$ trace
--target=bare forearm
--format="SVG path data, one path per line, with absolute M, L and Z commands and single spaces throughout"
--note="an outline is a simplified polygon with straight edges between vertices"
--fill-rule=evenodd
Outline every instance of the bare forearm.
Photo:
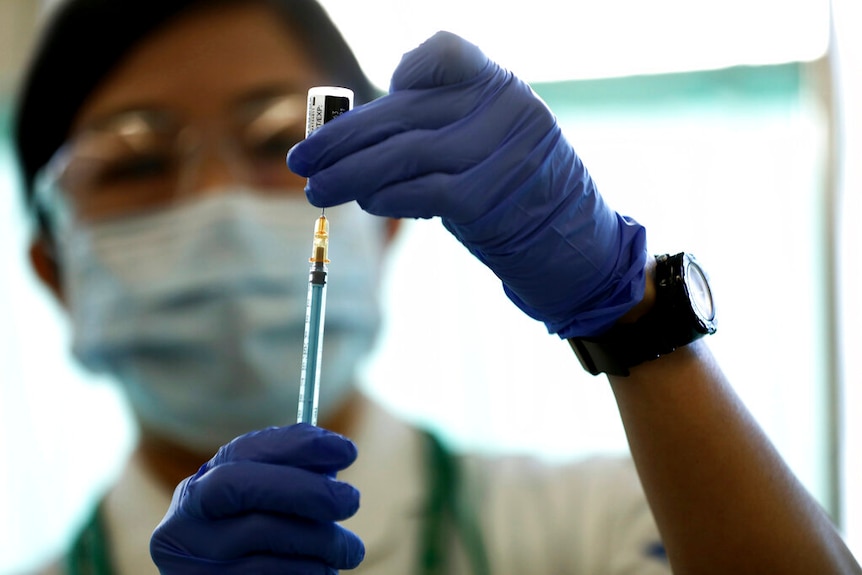
M 630 377 L 610 377 L 611 382 L 639 474 L 663 538 L 675 574 L 803 574 L 862 573 L 825 513 L 793 475 L 720 372 L 702 340 L 654 361 L 632 368 Z

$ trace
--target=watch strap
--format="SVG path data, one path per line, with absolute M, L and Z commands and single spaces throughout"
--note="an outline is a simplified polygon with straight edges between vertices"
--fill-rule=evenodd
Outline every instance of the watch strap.
M 629 368 L 654 359 L 675 349 L 674 345 L 657 338 L 649 312 L 635 322 L 616 325 L 601 336 L 593 338 L 572 338 L 568 341 L 585 370 L 594 375 L 603 374 L 629 376 Z M 648 348 L 643 346 L 643 341 L 647 338 L 652 338 L 653 342 Z
M 634 322 L 617 324 L 601 335 L 593 337 L 572 338 L 568 340 L 584 369 L 594 375 L 605 373 L 611 375 L 628 376 L 630 368 L 672 352 L 679 347 L 686 345 L 708 333 L 715 332 L 714 325 L 707 326 L 693 313 L 684 278 L 686 262 L 694 259 L 689 255 L 683 252 L 673 255 L 667 254 L 656 256 L 655 278 L 656 296 L 651 309 Z

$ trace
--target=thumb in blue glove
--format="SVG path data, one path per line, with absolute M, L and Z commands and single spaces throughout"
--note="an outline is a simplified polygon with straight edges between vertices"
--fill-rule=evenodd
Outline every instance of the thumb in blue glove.
M 357 536 L 335 523 L 353 515 L 359 507 L 359 492 L 351 486 L 335 480 L 336 472 L 350 465 L 357 456 L 356 447 L 344 437 L 306 423 L 288 427 L 268 429 L 241 436 L 225 446 L 195 475 L 184 480 L 176 489 L 166 515 L 152 535 L 150 549 L 152 557 L 162 575 L 175 574 L 336 574 L 338 569 L 355 568 L 364 559 L 364 546 Z
M 604 331 L 643 298 L 646 237 L 644 227 L 608 208 L 579 157 L 562 134 L 553 114 L 528 85 L 487 58 L 477 47 L 452 34 L 441 31 L 403 57 L 392 78 L 389 94 L 332 121 L 290 150 L 287 163 L 295 173 L 309 178 L 306 193 L 309 201 L 320 208 L 355 200 L 365 210 L 382 216 L 425 218 L 440 216 L 445 227 L 501 279 L 507 296 L 527 314 L 545 323 L 549 331 L 567 337 L 596 335 Z

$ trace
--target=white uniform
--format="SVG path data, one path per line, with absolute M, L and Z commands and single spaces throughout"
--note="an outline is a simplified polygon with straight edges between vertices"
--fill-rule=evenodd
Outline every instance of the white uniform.
M 562 466 L 546 465 L 529 458 L 461 457 L 462 477 L 458 487 L 480 529 L 492 575 L 667 575 L 671 571 L 660 555 L 656 528 L 631 462 L 627 459 L 597 458 Z M 357 462 L 338 476 L 361 491 L 360 511 L 344 525 L 361 536 L 366 546 L 366 559 L 352 574 L 405 575 L 415 572 L 427 505 L 430 478 L 427 438 L 423 433 L 377 407 L 372 407 L 354 440 L 360 450 Z M 116 575 L 159 575 L 149 556 L 149 537 L 169 505 L 171 494 L 161 489 L 134 459 L 117 485 L 106 498 L 107 526 Z M 469 556 L 462 537 L 452 537 L 452 565 L 444 571 L 452 575 L 468 573 Z

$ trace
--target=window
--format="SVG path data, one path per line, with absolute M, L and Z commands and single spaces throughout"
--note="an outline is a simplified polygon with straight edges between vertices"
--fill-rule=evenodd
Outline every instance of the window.
M 862 68 L 862 44 L 858 32 L 862 24 L 862 5 L 852 0 L 834 0 L 835 41 L 833 46 L 837 53 L 839 124 L 841 128 L 838 140 L 841 152 L 837 173 L 840 195 L 835 211 L 839 215 L 838 242 L 838 259 L 840 263 L 838 281 L 840 297 L 837 301 L 839 324 L 839 350 L 844 385 L 838 398 L 840 405 L 839 415 L 843 415 L 843 479 L 844 493 L 842 515 L 848 542 L 858 558 L 862 556 L 862 474 L 862 409 L 862 342 L 858 327 L 862 322 L 862 306 L 859 299 L 862 288 L 859 249 L 862 244 L 862 234 L 858 222 L 862 209 L 862 123 L 862 78 L 859 73 Z

